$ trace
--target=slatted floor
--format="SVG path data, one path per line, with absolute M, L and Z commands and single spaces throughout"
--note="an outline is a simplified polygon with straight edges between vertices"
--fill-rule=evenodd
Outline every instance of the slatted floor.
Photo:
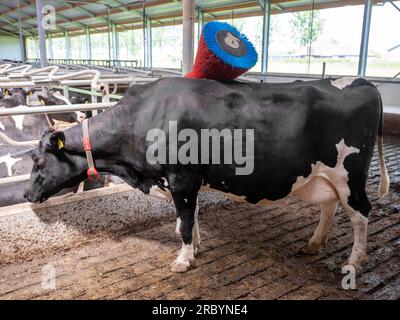
M 298 253 L 299 249 L 307 243 L 318 223 L 318 207 L 290 199 L 283 205 L 260 207 L 233 204 L 200 212 L 200 221 L 202 244 L 195 267 L 185 274 L 174 274 L 169 271 L 169 263 L 175 258 L 181 242 L 174 234 L 175 223 L 170 222 L 136 233 L 131 233 L 112 239 L 108 238 L 101 241 L 43 258 L 34 258 L 30 261 L 0 266 L 0 299 L 179 299 L 366 299 L 400 299 L 400 139 L 385 138 L 385 154 L 391 182 L 390 194 L 383 200 L 377 200 L 377 189 L 380 175 L 378 161 L 374 158 L 370 172 L 368 192 L 373 204 L 373 211 L 368 228 L 368 250 L 369 260 L 362 273 L 357 278 L 357 290 L 342 290 L 341 285 L 341 266 L 350 254 L 353 238 L 353 233 L 347 217 L 340 208 L 336 216 L 327 247 L 321 249 L 317 255 L 306 256 Z M 42 288 L 42 268 L 49 264 L 55 267 L 56 273 L 56 290 Z

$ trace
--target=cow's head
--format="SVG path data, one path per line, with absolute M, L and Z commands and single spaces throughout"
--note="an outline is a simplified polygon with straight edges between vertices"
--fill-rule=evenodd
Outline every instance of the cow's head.
M 51 117 L 53 119 L 66 122 L 79 122 L 83 121 L 86 117 L 85 113 L 78 111 L 76 112 L 71 112 L 52 114 Z M 51 95 L 48 98 L 40 95 L 38 95 L 38 98 L 42 106 L 43 105 L 47 106 L 60 105 L 65 105 L 64 101 L 55 97 Z
M 66 152 L 65 147 L 65 137 L 64 133 L 60 131 L 46 130 L 43 133 L 37 149 L 32 152 L 33 167 L 31 173 L 30 179 L 24 192 L 24 197 L 30 202 L 40 203 L 46 200 L 51 196 L 64 189 L 73 187 L 85 179 L 85 158 Z
M 26 90 L 25 90 L 22 88 L 15 88 L 11 90 L 11 97 L 14 98 L 18 105 L 25 105 L 26 103 L 27 96 L 28 96 L 34 93 L 34 89 Z

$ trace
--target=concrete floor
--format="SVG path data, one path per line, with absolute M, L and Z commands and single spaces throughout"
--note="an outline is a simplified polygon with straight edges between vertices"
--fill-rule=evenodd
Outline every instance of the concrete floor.
M 368 252 L 369 260 L 361 274 L 357 276 L 357 290 L 342 290 L 341 285 L 341 266 L 349 256 L 353 242 L 353 232 L 347 217 L 341 209 L 335 217 L 328 245 L 315 255 L 302 255 L 298 253 L 311 236 L 319 220 L 319 208 L 292 199 L 266 207 L 258 207 L 227 202 L 223 205 L 210 207 L 200 211 L 200 226 L 202 242 L 195 266 L 185 274 L 174 274 L 169 271 L 169 265 L 176 256 L 181 243 L 174 233 L 175 225 L 171 220 L 138 232 L 128 231 L 122 234 L 104 237 L 77 247 L 40 257 L 33 256 L 28 260 L 0 265 L 0 299 L 233 299 L 400 299 L 400 139 L 385 138 L 385 155 L 391 182 L 390 194 L 382 200 L 378 200 L 379 166 L 375 157 L 370 170 L 368 193 L 373 206 L 368 232 Z M 55 289 L 44 288 L 42 280 L 49 267 L 56 272 Z

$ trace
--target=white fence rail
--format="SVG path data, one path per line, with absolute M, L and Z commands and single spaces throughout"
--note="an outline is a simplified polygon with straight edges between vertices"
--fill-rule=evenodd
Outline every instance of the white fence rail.
M 67 112 L 84 111 L 88 111 L 105 109 L 113 106 L 118 102 L 106 102 L 104 103 L 91 103 L 83 104 L 63 105 L 59 105 L 36 107 L 19 106 L 17 107 L 0 109 L 0 116 L 24 115 L 33 114 L 50 114 Z

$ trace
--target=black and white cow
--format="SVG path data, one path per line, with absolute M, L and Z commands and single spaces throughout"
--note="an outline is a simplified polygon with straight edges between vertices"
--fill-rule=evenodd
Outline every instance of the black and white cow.
M 132 186 L 147 194 L 155 187 L 168 189 L 172 196 L 180 223 L 180 232 L 183 243 L 180 254 L 170 267 L 173 272 L 185 272 L 194 261 L 199 239 L 195 213 L 198 193 L 202 186 L 218 190 L 235 199 L 260 205 L 292 196 L 321 207 L 320 222 L 306 248 L 313 253 L 324 243 L 337 207 L 340 202 L 351 220 L 354 230 L 354 245 L 348 263 L 358 269 L 366 258 L 366 232 L 371 205 L 365 191 L 367 175 L 377 137 L 381 171 L 380 197 L 388 191 L 389 183 L 382 152 L 382 105 L 379 92 L 371 83 L 363 79 L 333 81 L 329 79 L 285 84 L 226 82 L 177 78 L 163 78 L 153 83 L 132 86 L 116 106 L 89 120 L 89 132 L 95 167 L 100 171 L 119 176 Z M 43 137 L 33 155 L 34 164 L 25 195 L 29 202 L 41 202 L 62 189 L 76 184 L 86 178 L 88 165 L 82 139 L 82 124 L 62 132 L 49 132 Z M 246 159 L 253 162 L 251 170 L 245 174 L 238 174 L 237 169 L 243 169 L 243 164 L 213 161 L 214 152 L 202 155 L 200 149 L 190 150 L 187 164 L 170 160 L 191 140 L 202 136 L 203 132 L 214 130 L 218 140 L 226 137 L 221 133 L 226 129 L 253 132 L 254 152 Z M 167 146 L 165 154 L 170 156 L 169 163 L 149 162 L 148 153 L 156 142 Z M 155 129 L 165 133 L 152 141 L 147 134 Z M 170 133 L 171 123 L 176 124 L 177 133 L 190 128 L 183 136 Z M 240 155 L 251 146 L 250 139 L 241 145 Z
M 11 108 L 26 104 L 27 97 L 35 92 L 33 91 L 35 90 L 25 90 L 21 88 L 16 88 L 14 89 L 6 89 L 3 95 L 0 100 L 0 108 Z

